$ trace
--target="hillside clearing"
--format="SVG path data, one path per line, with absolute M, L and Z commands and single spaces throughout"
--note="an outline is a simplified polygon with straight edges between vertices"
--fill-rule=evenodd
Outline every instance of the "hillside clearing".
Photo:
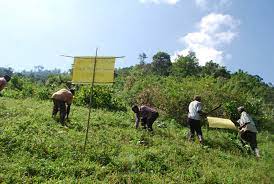
M 0 129 L 0 183 L 35 183 L 39 182 L 48 183 L 155 183 L 273 183 L 274 179 L 273 157 L 274 153 L 274 136 L 266 132 L 258 134 L 258 143 L 263 157 L 258 161 L 251 155 L 241 150 L 236 135 L 228 131 L 204 129 L 206 144 L 202 147 L 197 143 L 191 144 L 186 139 L 187 129 L 180 126 L 173 120 L 160 120 L 154 124 L 155 129 L 154 133 L 134 129 L 133 113 L 129 112 L 111 112 L 104 110 L 92 110 L 91 125 L 88 143 L 85 154 L 82 152 L 83 148 L 88 110 L 82 107 L 72 106 L 69 128 L 64 128 L 51 118 L 51 101 L 39 101 L 31 99 L 17 100 L 1 97 L 0 102 L 0 114 L 1 118 Z M 156 126 L 161 124 L 165 126 Z

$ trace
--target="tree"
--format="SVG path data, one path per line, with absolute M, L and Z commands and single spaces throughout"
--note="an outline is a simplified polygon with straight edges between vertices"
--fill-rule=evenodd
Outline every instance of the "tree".
M 172 75 L 179 77 L 195 76 L 199 76 L 200 74 L 201 69 L 199 65 L 198 60 L 196 57 L 194 52 L 190 52 L 187 56 L 179 56 L 173 64 L 172 69 Z
M 139 59 L 140 60 L 140 64 L 141 66 L 145 65 L 145 60 L 147 57 L 148 56 L 144 53 L 143 53 L 139 54 L 138 60 Z
M 0 76 L 6 75 L 10 75 L 10 77 L 13 73 L 13 69 L 9 67 L 9 68 L 0 67 Z
M 202 67 L 202 75 L 205 76 L 207 75 L 212 76 L 216 78 L 218 77 L 222 77 L 227 79 L 230 78 L 230 73 L 231 72 L 227 71 L 226 67 L 222 66 L 218 65 L 220 64 L 215 63 L 212 61 L 208 62 Z
M 34 70 L 37 72 L 42 72 L 44 69 L 44 67 L 40 65 L 36 66 L 34 66 Z
M 170 55 L 164 52 L 159 52 L 153 56 L 153 62 L 151 64 L 152 71 L 156 74 L 163 76 L 168 76 L 170 72 L 172 64 L 170 59 Z

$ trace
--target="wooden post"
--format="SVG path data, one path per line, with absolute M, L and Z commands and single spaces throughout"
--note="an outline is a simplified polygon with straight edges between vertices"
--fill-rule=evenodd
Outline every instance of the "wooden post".
M 90 124 L 90 120 L 91 110 L 93 95 L 94 91 L 93 88 L 94 90 L 95 74 L 96 64 L 97 56 L 98 48 L 96 48 L 96 53 L 94 61 L 93 76 L 91 86 L 91 91 L 89 105 L 89 110 L 88 119 L 86 133 L 84 147 L 84 153 L 85 151 L 86 146 L 87 142 L 89 129 Z
M 89 130 L 90 122 L 91 109 L 93 97 L 94 90 L 95 76 L 96 67 L 97 59 L 98 48 L 96 48 L 96 54 L 94 60 L 93 76 L 91 86 L 91 91 L 89 105 L 89 112 L 87 124 L 86 133 L 84 145 L 84 149 L 83 149 L 85 153 L 85 150 L 88 138 L 88 134 Z M 64 55 L 59 55 L 63 57 L 75 58 L 74 56 Z M 118 57 L 107 57 L 110 58 L 123 58 L 126 56 L 120 56 Z M 81 58 L 80 56 L 79 58 Z M 83 58 L 85 58 L 84 56 Z

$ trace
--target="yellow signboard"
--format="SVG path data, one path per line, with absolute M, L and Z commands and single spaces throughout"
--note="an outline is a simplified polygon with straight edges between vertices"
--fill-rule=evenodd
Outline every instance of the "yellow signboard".
M 208 123 L 209 123 L 209 127 L 214 128 L 224 128 L 237 130 L 236 126 L 234 124 L 231 120 L 222 118 L 212 117 L 207 117 Z
M 94 83 L 113 83 L 114 81 L 114 73 L 115 57 L 96 57 L 96 66 L 95 63 L 95 57 L 74 57 L 73 72 L 72 79 L 72 83 L 77 84 L 89 84 L 93 82 L 93 75 L 94 77 Z M 95 70 L 95 75 L 93 74 L 94 72 Z M 95 69 L 94 71 L 94 67 L 95 65 Z

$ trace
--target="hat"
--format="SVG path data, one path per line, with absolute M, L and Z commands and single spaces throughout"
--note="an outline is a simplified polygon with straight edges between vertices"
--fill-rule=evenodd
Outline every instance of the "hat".
M 201 96 L 197 95 L 195 97 L 194 95 L 194 100 L 199 101 L 201 101 Z
M 245 107 L 244 109 L 244 106 L 241 106 L 236 109 L 239 111 L 244 111 Z

